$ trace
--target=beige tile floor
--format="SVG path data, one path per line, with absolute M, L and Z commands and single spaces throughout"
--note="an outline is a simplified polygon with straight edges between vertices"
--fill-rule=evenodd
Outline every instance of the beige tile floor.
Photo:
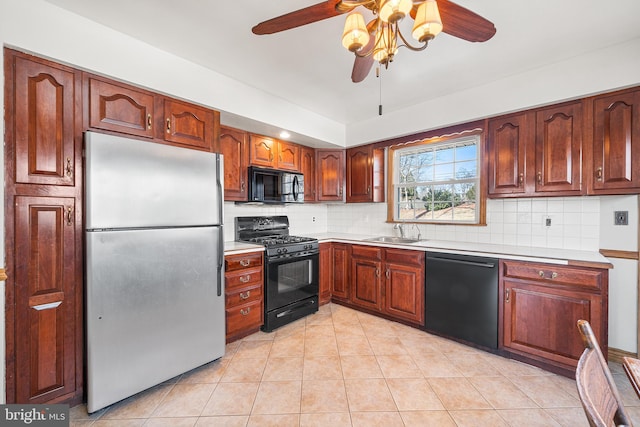
M 574 380 L 554 375 L 531 366 L 490 354 L 408 327 L 330 303 L 313 315 L 268 334 L 260 332 L 227 346 L 225 357 L 88 416 L 84 404 L 71 409 L 72 426 L 117 427 L 140 426 L 204 427 L 209 426 L 383 426 L 387 427 L 402 426 L 492 426 L 589 426 L 578 399 Z M 620 366 L 612 363 L 611 368 L 625 403 L 636 425 L 640 425 L 640 403 Z

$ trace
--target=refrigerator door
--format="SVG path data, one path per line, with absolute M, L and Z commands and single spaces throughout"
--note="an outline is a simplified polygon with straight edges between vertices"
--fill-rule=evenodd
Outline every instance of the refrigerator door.
M 98 133 L 85 132 L 86 150 L 86 230 L 103 229 L 202 225 L 220 225 L 223 221 L 222 208 L 223 204 L 222 155 Z
M 191 228 L 86 232 L 87 265 L 87 361 L 88 411 L 93 412 L 180 374 L 223 356 L 225 348 L 225 319 L 224 292 L 221 293 L 223 276 L 218 270 L 219 248 L 218 242 L 222 240 L 222 227 L 196 227 Z

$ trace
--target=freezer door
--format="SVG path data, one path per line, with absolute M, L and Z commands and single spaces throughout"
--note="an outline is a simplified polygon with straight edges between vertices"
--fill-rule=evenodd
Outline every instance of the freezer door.
M 91 132 L 85 132 L 86 151 L 86 229 L 136 228 L 141 227 L 207 225 L 219 225 L 223 223 L 222 212 L 223 201 L 222 156 L 217 154 Z
M 92 412 L 223 356 L 225 347 L 225 316 L 223 283 L 219 282 L 225 276 L 218 271 L 219 249 L 218 242 L 222 237 L 221 227 L 201 227 L 195 228 L 86 232 L 87 254 L 87 287 L 86 291 L 88 410 Z

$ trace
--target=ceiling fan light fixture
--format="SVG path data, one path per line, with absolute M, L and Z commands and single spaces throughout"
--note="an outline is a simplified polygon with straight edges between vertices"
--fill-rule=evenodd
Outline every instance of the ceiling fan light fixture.
M 382 0 L 379 10 L 379 16 L 382 21 L 386 23 L 394 23 L 404 18 L 411 10 L 413 6 L 413 0 Z
M 362 14 L 355 12 L 348 15 L 345 24 L 342 39 L 342 45 L 347 49 L 352 52 L 359 50 L 369 42 L 370 36 L 365 24 Z
M 393 57 L 398 49 L 395 35 L 388 25 L 383 25 L 381 29 L 377 32 L 375 45 L 373 51 L 373 59 L 384 65 L 385 65 L 393 61 Z
M 436 0 L 426 0 L 424 3 L 420 4 L 416 14 L 414 26 L 412 32 L 412 37 L 420 42 L 427 42 L 435 37 L 442 31 L 443 27 Z

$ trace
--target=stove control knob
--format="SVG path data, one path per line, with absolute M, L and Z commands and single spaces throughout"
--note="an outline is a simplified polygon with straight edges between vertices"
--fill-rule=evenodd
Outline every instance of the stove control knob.
M 289 252 L 288 251 L 287 248 L 282 248 L 282 252 L 285 253 Z
M 282 253 L 282 248 L 278 248 L 277 251 L 278 254 Z

